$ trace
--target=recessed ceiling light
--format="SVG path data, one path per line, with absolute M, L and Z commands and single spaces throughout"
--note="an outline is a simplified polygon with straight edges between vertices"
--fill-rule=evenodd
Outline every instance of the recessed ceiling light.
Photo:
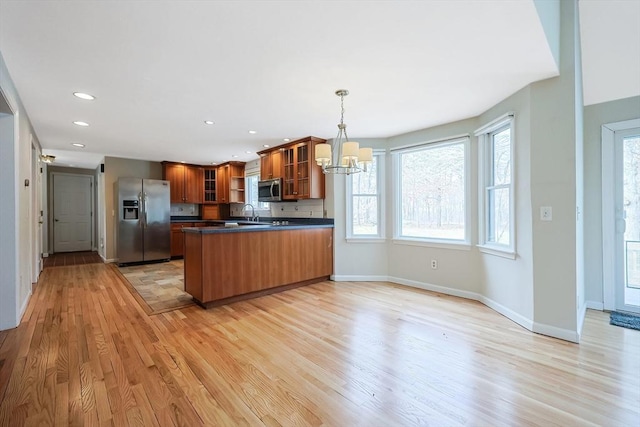
M 269 148 L 271 146 L 268 144 L 263 144 L 264 149 L 265 148 Z
M 214 122 L 210 120 L 206 120 L 203 122 L 207 125 L 213 125 L 214 123 Z
M 78 92 L 74 92 L 73 95 L 81 99 L 86 100 L 94 100 L 96 99 L 95 96 L 86 93 Z
M 233 158 L 238 158 L 238 155 L 232 155 Z
M 255 134 L 258 132 L 254 130 L 249 130 L 248 133 L 251 134 Z
M 77 143 L 72 143 L 71 145 L 76 147 L 83 148 L 85 147 L 85 144 Z
M 218 163 L 214 162 L 209 163 L 212 165 L 216 165 Z
M 286 142 L 290 142 L 290 139 L 288 138 L 284 138 L 283 141 Z
M 86 122 L 80 121 L 74 121 L 73 123 L 76 125 L 86 127 L 90 125 Z
M 245 151 L 246 154 L 250 154 L 253 152 L 251 151 Z

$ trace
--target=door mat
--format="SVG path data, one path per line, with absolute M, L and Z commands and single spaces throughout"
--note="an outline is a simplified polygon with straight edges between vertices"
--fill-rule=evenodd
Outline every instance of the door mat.
M 191 296 L 184 291 L 184 283 L 183 260 L 175 260 L 169 262 L 120 267 L 114 265 L 114 269 L 118 272 L 123 282 L 130 290 L 147 314 L 152 315 L 183 308 L 194 304 Z
M 628 313 L 614 311 L 610 313 L 610 324 L 612 325 L 619 326 L 631 329 L 640 330 L 640 316 Z
M 64 252 L 51 254 L 47 257 L 42 259 L 44 260 L 43 266 L 44 268 L 60 266 L 81 265 L 88 264 L 103 263 L 103 260 L 97 252 L 87 251 L 82 251 L 80 252 Z

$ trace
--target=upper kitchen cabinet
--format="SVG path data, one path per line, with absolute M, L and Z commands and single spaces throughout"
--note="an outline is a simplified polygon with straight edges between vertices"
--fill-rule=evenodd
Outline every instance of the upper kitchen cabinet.
M 212 168 L 207 166 L 204 170 L 204 194 L 203 203 L 207 204 L 216 203 L 218 202 L 217 197 L 217 167 Z
M 266 180 L 278 178 L 281 178 L 283 174 L 282 165 L 282 156 L 283 150 L 279 148 L 258 153 L 260 156 L 260 180 Z
M 315 144 L 326 143 L 326 140 L 314 137 L 307 137 L 282 146 L 283 178 L 283 185 L 282 198 L 288 200 L 324 198 L 325 180 L 321 167 L 316 164 L 315 159 Z
M 163 168 L 163 179 L 170 181 L 170 201 L 173 203 L 189 203 L 198 204 L 203 202 L 203 168 L 198 166 L 188 165 L 178 163 L 162 162 Z
M 245 177 L 244 179 L 245 166 L 245 162 L 228 162 L 218 166 L 216 174 L 216 194 L 218 203 L 244 203 L 245 199 Z

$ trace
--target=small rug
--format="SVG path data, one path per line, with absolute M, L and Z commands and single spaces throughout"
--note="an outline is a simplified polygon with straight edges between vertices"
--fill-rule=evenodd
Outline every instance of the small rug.
M 184 267 L 183 260 L 174 260 L 169 262 L 155 263 L 116 268 L 128 284 L 134 296 L 141 304 L 147 314 L 157 314 L 178 309 L 195 304 L 191 296 L 184 291 Z
M 43 259 L 44 261 L 43 267 L 46 268 L 50 267 L 63 266 L 78 265 L 100 263 L 104 263 L 98 252 L 86 251 L 80 252 L 63 252 L 51 254 L 47 257 Z
M 632 314 L 614 311 L 610 313 L 610 324 L 627 328 L 638 330 L 640 330 L 640 316 Z

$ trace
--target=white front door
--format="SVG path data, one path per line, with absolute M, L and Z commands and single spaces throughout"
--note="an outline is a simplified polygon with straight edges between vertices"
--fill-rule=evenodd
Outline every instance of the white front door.
M 91 210 L 92 204 L 92 177 L 84 175 L 53 174 L 53 192 L 54 196 L 53 207 L 53 218 L 54 252 L 88 251 L 92 250 L 92 214 Z
M 615 200 L 615 212 L 616 230 L 615 245 L 616 249 L 615 264 L 615 304 L 617 310 L 636 312 L 640 312 L 640 128 L 615 131 Z

